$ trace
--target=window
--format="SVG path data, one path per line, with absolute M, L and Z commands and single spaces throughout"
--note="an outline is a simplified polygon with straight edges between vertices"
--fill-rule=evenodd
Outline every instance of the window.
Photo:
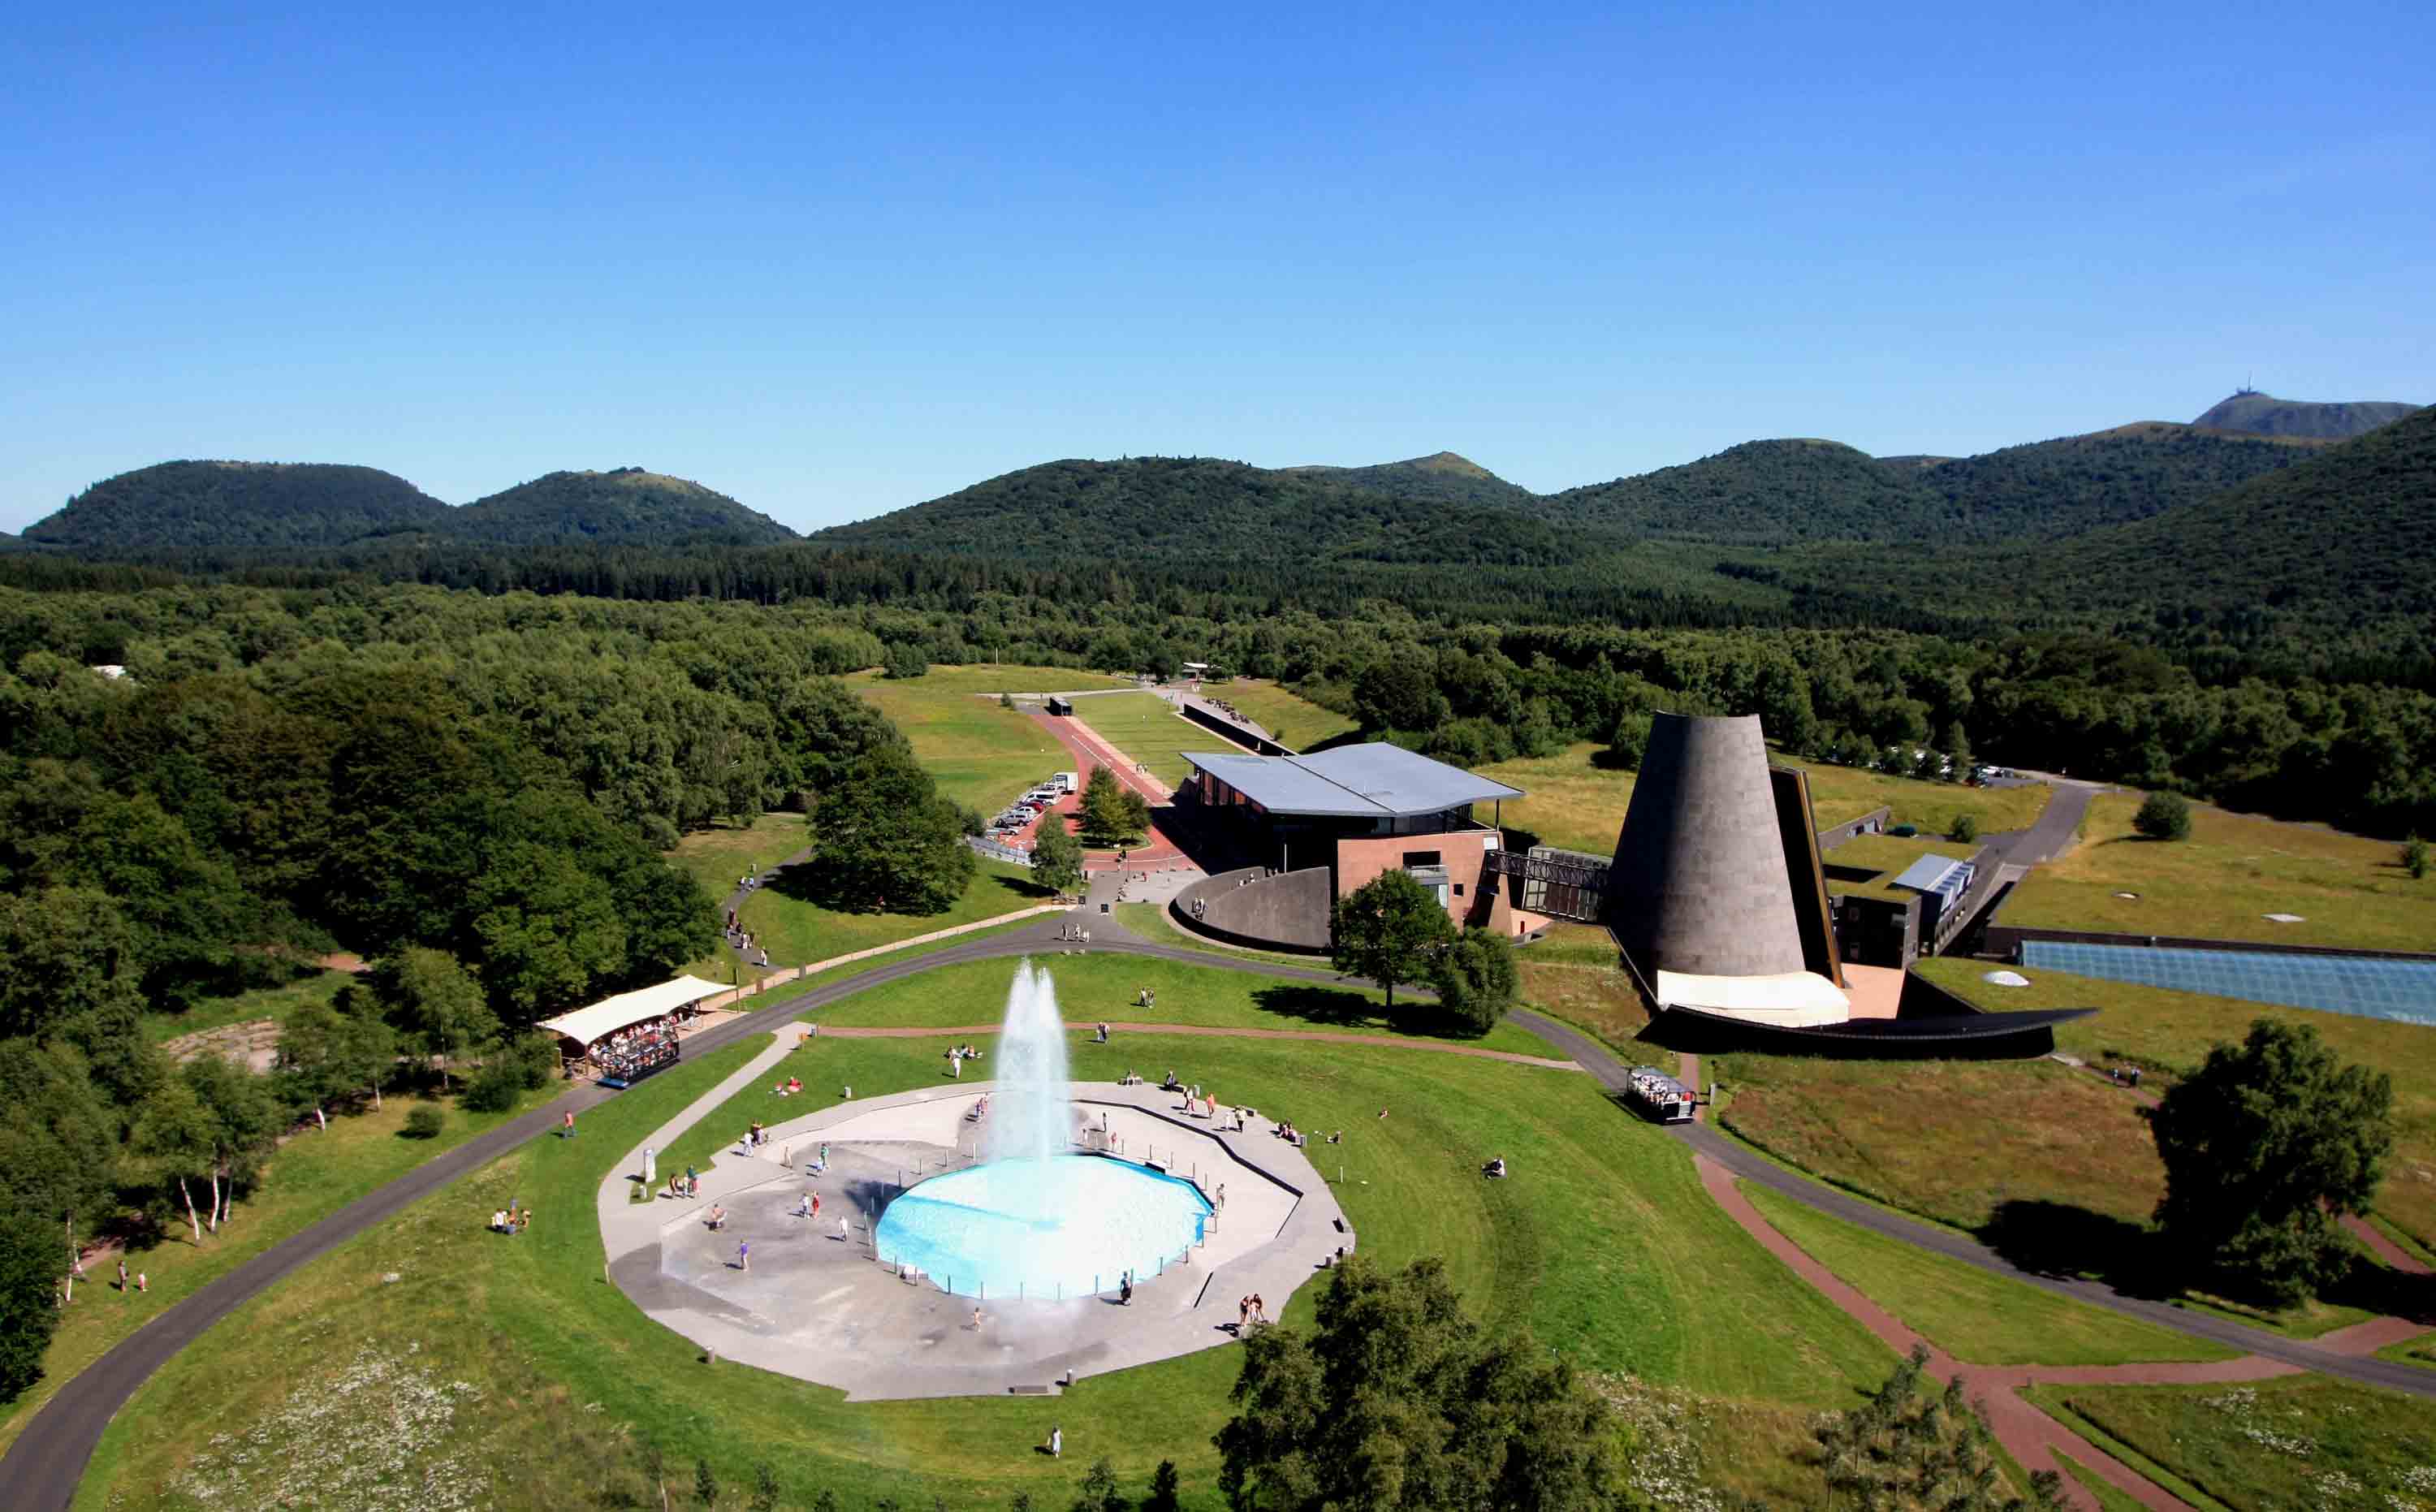
M 1429 867 L 1440 867 L 1443 863 L 1441 852 L 1435 850 L 1425 851 L 1407 851 L 1402 854 L 1401 867 L 1407 870 Z
M 1455 882 L 1453 886 L 1453 896 L 1460 897 L 1465 895 L 1465 884 Z

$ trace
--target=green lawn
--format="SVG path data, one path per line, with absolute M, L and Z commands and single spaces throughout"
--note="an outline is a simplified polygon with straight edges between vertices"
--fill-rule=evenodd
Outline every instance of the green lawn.
M 751 865 L 766 870 L 807 847 L 806 817 L 794 813 L 765 812 L 747 826 L 722 823 L 683 837 L 667 858 L 695 878 L 714 900 L 730 896 Z
M 205 1466 L 221 1504 L 255 1504 L 404 1439 L 398 1474 L 423 1505 L 451 1504 L 429 1488 L 474 1486 L 462 1503 L 555 1507 L 611 1480 L 641 1496 L 642 1443 L 666 1451 L 674 1494 L 687 1492 L 698 1455 L 727 1487 L 747 1486 L 756 1462 L 771 1464 L 792 1506 L 829 1488 L 849 1507 L 879 1496 L 1000 1508 L 1020 1488 L 1047 1506 L 1064 1503 L 1089 1458 L 1106 1453 L 1134 1495 L 1162 1457 L 1183 1469 L 1189 1506 L 1215 1509 L 1213 1431 L 1225 1420 L 1237 1356 L 1225 1348 L 1083 1382 L 1054 1406 L 1077 1459 L 1058 1466 L 1031 1451 L 1045 1429 L 1044 1404 L 991 1397 L 846 1405 L 835 1392 L 727 1364 L 705 1368 L 695 1347 L 652 1325 L 603 1281 L 592 1192 L 635 1142 L 754 1051 L 746 1045 L 660 1076 L 590 1114 L 582 1141 L 538 1140 L 319 1262 L 221 1325 L 157 1377 L 110 1428 L 79 1504 L 137 1509 L 192 1505 Z M 1891 1366 L 1888 1351 L 1791 1277 L 1704 1197 L 1684 1150 L 1612 1108 L 1587 1076 L 1487 1061 L 1375 1050 L 1141 1036 L 1075 1052 L 1078 1078 L 1112 1078 L 1125 1059 L 1194 1065 L 1199 1075 L 1315 1127 L 1348 1127 L 1338 1193 L 1367 1254 L 1391 1266 L 1423 1252 L 1443 1255 L 1474 1313 L 1498 1330 L 1522 1326 L 1584 1364 L 1719 1398 L 1817 1409 L 1846 1404 Z M 818 1038 L 786 1066 L 820 1089 L 851 1080 L 861 1093 L 925 1084 L 938 1073 L 929 1043 Z M 485 1233 L 479 1217 L 515 1193 L 541 1212 L 533 1233 L 513 1242 Z M 1515 1180 L 1483 1184 L 1476 1166 L 1492 1150 L 1513 1161 Z M 1288 1322 L 1309 1323 L 1309 1288 L 1285 1310 Z M 1372 1128 L 1381 1104 L 1394 1110 L 1391 1135 Z
M 1262 951 L 1226 946 L 1173 925 L 1164 905 L 1149 903 L 1122 903 L 1116 905 L 1113 916 L 1136 936 L 1161 945 L 1192 949 L 1213 956 L 1304 969 L 1331 969 L 1328 957 L 1296 955 L 1277 951 Z
M 1919 974 L 1988 1009 L 2097 1006 L 2099 1015 L 2058 1029 L 2058 1047 L 2096 1065 L 2135 1064 L 2143 1069 L 2148 1088 L 2159 1089 L 2201 1065 L 2211 1044 L 2238 1042 L 2255 1018 L 2269 1017 L 2310 1025 L 2345 1059 L 2388 1071 L 2393 1077 L 2398 1140 L 2376 1200 L 2379 1213 L 2424 1245 L 2436 1242 L 2436 1032 L 2425 1026 L 2268 1004 L 2043 971 L 2025 971 L 2032 983 L 2023 988 L 1999 988 L 1982 981 L 1988 964 L 1952 958 L 1922 961 Z
M 1070 669 L 983 666 L 934 667 L 921 679 L 889 680 L 875 671 L 853 674 L 843 680 L 881 710 L 905 734 L 922 766 L 932 774 L 944 795 L 988 817 L 1052 773 L 1070 768 L 1068 752 L 1025 713 L 1001 707 L 995 697 L 1000 692 L 1070 691 L 1133 686 L 1125 681 Z
M 1271 978 L 1151 958 L 1091 953 L 1042 957 L 1055 983 L 1062 1017 L 1079 1036 L 1096 1020 L 1151 1022 L 1204 1027 L 1366 1034 L 1441 1040 L 1431 1005 L 1405 1000 L 1390 1017 L 1380 993 L 1331 984 Z M 822 1023 L 843 1027 L 903 1027 L 991 1024 L 1000 1021 L 1018 960 L 1008 958 L 948 966 L 871 988 L 822 1014 Z M 1553 1047 L 1518 1026 L 1506 1022 L 1478 1039 L 1453 1039 L 1453 1043 L 1537 1056 L 1557 1056 Z M 1134 1007 L 1137 994 L 1145 987 L 1155 992 L 1156 1007 Z M 1153 1077 L 1166 1068 L 1135 1067 Z
M 1861 835 L 1821 854 L 1830 893 L 1900 898 L 1904 894 L 1890 885 L 1894 877 L 1924 856 L 1935 855 L 1967 860 L 1978 843 L 1958 843 L 1935 837 L 1903 838 L 1882 835 Z M 1838 877 L 1838 871 L 1870 873 L 1867 878 Z
M 218 1234 L 207 1231 L 199 1249 L 184 1226 L 166 1229 L 160 1243 L 129 1256 L 130 1270 L 148 1274 L 149 1290 L 123 1295 L 114 1290 L 114 1262 L 104 1262 L 80 1285 L 45 1353 L 42 1382 L 0 1410 L 0 1451 L 4 1451 L 39 1407 L 69 1380 L 150 1319 L 247 1260 L 432 1157 L 558 1094 L 564 1088 L 556 1083 L 527 1096 L 508 1114 L 473 1114 L 445 1104 L 444 1132 L 433 1140 L 408 1139 L 398 1133 L 416 1098 L 389 1096 L 382 1110 L 332 1119 L 326 1131 L 298 1134 L 276 1150 L 255 1192 L 235 1206 Z
M 2059 1458 L 2066 1474 L 2087 1491 L 2097 1503 L 2101 1512 L 2139 1512 L 2144 1503 L 2118 1489 L 2095 1471 L 2085 1467 L 2070 1453 L 2059 1453 Z
M 1808 1208 L 1756 1183 L 1745 1183 L 1744 1193 L 1769 1222 L 1813 1259 L 1958 1359 L 1975 1364 L 2075 1365 L 2234 1358 L 2236 1351 L 2074 1300 L 1892 1241 Z
M 2117 932 L 2423 951 L 2436 939 L 2436 875 L 2415 881 L 2400 867 L 2396 844 L 2201 806 L 2192 808 L 2193 832 L 2188 841 L 2161 843 L 2136 838 L 2131 822 L 2142 800 L 2137 794 L 2104 794 L 2094 799 L 2084 827 L 2085 841 L 2066 856 L 2039 868 L 2017 887 L 2000 913 L 2001 924 Z M 2279 924 L 2263 916 L 2273 912 L 2301 915 L 2302 923 Z
M 2035 1400 L 2054 1400 L 2211 1499 L 2241 1510 L 2315 1506 L 2412 1506 L 2436 1499 L 2436 1416 L 2427 1401 L 2314 1376 L 2302 1376 L 2247 1385 L 2035 1387 L 2030 1394 Z
M 800 965 L 1031 908 L 1052 901 L 1048 892 L 1032 882 L 1028 869 L 992 860 L 982 860 L 973 880 L 953 907 L 939 914 L 851 912 L 831 909 L 797 893 L 787 874 L 751 895 L 740 913 L 742 926 L 756 936 L 756 948 L 767 947 L 774 966 Z
M 1634 773 L 1596 769 L 1590 758 L 1600 748 L 1595 742 L 1578 742 L 1553 757 L 1517 759 L 1483 767 L 1483 774 L 1523 790 L 1528 797 L 1503 803 L 1503 823 L 1536 834 L 1541 843 L 1600 855 L 1611 855 L 1628 807 Z M 1772 758 L 1783 764 L 1808 767 L 1816 822 L 1823 827 L 1849 821 L 1885 805 L 1893 808 L 1892 824 L 1911 824 L 1926 834 L 1943 835 L 1960 812 L 1974 813 L 1983 833 L 2028 826 L 2044 809 L 2050 790 L 2042 785 L 2014 789 L 1977 789 L 1909 779 L 1821 763 L 1803 763 L 1779 755 Z
M 230 997 L 202 999 L 183 1013 L 149 1012 L 142 1017 L 146 1038 L 156 1044 L 190 1034 L 266 1019 L 283 1022 L 297 1010 L 311 1004 L 328 1004 L 341 988 L 357 979 L 353 973 L 316 969 L 280 985 L 254 989 Z
M 1306 700 L 1274 683 L 1237 679 L 1224 683 L 1204 685 L 1204 696 L 1230 704 L 1247 719 L 1267 730 L 1284 746 L 1296 752 L 1306 751 L 1358 728 L 1355 720 Z
M 1140 692 L 1106 695 L 1077 701 L 1075 718 L 1134 760 L 1148 767 L 1151 773 L 1172 788 L 1182 785 L 1192 769 L 1181 758 L 1184 752 L 1226 751 L 1232 748 L 1205 727 L 1181 716 L 1162 697 Z

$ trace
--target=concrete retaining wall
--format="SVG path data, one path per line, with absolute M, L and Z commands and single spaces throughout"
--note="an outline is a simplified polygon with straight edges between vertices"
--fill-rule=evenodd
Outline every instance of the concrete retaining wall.
M 1277 875 L 1258 866 L 1210 877 L 1181 891 L 1169 906 L 1173 917 L 1186 929 L 1224 943 L 1251 947 L 1324 955 L 1331 947 L 1331 918 L 1334 895 L 1331 870 L 1323 866 Z M 1197 917 L 1193 906 L 1197 900 L 1207 904 Z
M 1823 849 L 1840 845 L 1863 833 L 1883 833 L 1891 820 L 1891 807 L 1884 806 L 1846 823 L 1818 831 L 1818 845 Z

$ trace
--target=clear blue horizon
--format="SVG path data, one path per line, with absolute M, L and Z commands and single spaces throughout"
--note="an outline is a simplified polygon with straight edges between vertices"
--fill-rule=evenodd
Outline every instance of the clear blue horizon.
M 593 6 L 287 17 L 138 6 L 21 16 L 0 120 L 0 290 L 10 359 L 0 429 L 0 529 L 20 530 L 101 478 L 175 457 L 367 463 L 458 504 L 557 469 L 639 465 L 697 479 L 800 530 L 869 516 L 1053 458 L 1160 453 L 1359 465 L 1452 449 L 1540 492 L 1682 463 L 1756 436 L 1826 436 L 1875 453 L 1969 453 L 2143 419 L 2187 420 L 2246 381 L 2288 398 L 2429 400 L 2436 225 L 2436 11 L 2376 2 L 2323 23 L 2280 9 L 2175 4 L 1985 14 L 1947 6 L 1835 10 L 1730 5 L 1675 16 L 1556 6 L 1512 20 L 1470 8 L 1250 8 L 1181 19 L 1114 9 L 827 15 L 761 7 L 712 16 Z

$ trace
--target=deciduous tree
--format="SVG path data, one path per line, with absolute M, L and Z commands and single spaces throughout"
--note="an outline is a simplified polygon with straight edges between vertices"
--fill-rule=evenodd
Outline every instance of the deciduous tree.
M 2197 1073 L 2170 1088 L 2149 1118 L 2167 1182 L 2155 1216 L 2167 1241 L 2191 1260 L 2279 1302 L 2296 1300 L 2340 1274 L 2350 1253 L 2337 1225 L 2340 1214 L 2364 1210 L 2375 1191 L 2395 1137 L 2392 1078 L 2383 1072 L 2341 1064 L 2311 1026 L 2260 1017 L 2239 1047 L 2217 1045 Z
M 1480 1036 L 1493 1028 L 1514 1002 L 1521 983 L 1510 943 L 1493 930 L 1467 928 L 1439 952 L 1429 972 L 1444 1016 L 1464 1034 Z
M 975 872 L 974 853 L 964 843 L 962 817 L 953 804 L 938 795 L 931 776 L 902 752 L 879 749 L 861 759 L 819 803 L 809 823 L 812 852 L 803 871 L 824 904 L 855 912 L 940 912 L 960 898 Z
M 1032 853 L 1033 879 L 1059 895 L 1071 895 L 1079 890 L 1083 878 L 1081 844 L 1068 829 L 1063 815 L 1053 812 L 1043 815 L 1036 829 Z
M 1434 893 L 1402 870 L 1389 870 L 1337 902 L 1332 916 L 1331 949 L 1333 965 L 1338 971 L 1368 977 L 1385 989 L 1387 1006 L 1392 1009 L 1395 987 L 1423 979 L 1455 933 L 1453 925 Z

